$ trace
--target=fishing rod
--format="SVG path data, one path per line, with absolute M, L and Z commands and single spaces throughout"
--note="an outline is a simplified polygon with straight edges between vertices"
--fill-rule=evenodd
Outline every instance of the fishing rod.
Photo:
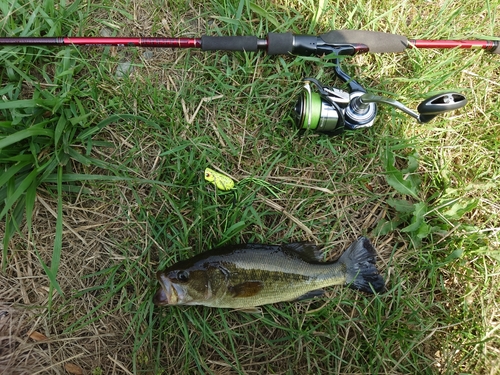
M 359 53 L 395 53 L 402 52 L 408 48 L 423 48 L 446 49 L 454 48 L 473 49 L 483 49 L 496 54 L 500 54 L 499 42 L 495 40 L 437 40 L 409 39 L 404 36 L 389 33 L 358 30 L 335 30 L 318 36 L 304 35 L 297 35 L 290 33 L 269 33 L 265 39 L 261 39 L 254 36 L 204 36 L 197 38 L 116 37 L 0 37 L 0 45 L 30 46 L 39 45 L 69 45 L 82 46 L 80 45 L 155 47 L 160 48 L 198 48 L 204 51 L 240 51 L 255 52 L 259 50 L 264 50 L 269 54 L 318 55 L 331 53 L 339 45 L 350 45 L 350 49 L 343 52 L 348 55 L 353 55 Z
M 330 55 L 337 56 L 333 59 L 335 74 L 349 86 L 347 91 L 325 85 L 313 78 L 304 78 L 304 90 L 299 96 L 293 112 L 296 126 L 302 131 L 309 130 L 330 135 L 337 134 L 347 129 L 352 130 L 372 126 L 375 120 L 378 104 L 386 104 L 402 111 L 415 119 L 420 123 L 426 123 L 438 115 L 463 107 L 468 101 L 461 93 L 448 92 L 425 99 L 417 108 L 417 112 L 411 110 L 396 100 L 371 94 L 363 87 L 341 69 L 338 56 L 351 56 L 362 53 L 399 53 L 409 48 L 422 48 L 445 49 L 457 48 L 466 49 L 482 49 L 495 54 L 500 54 L 500 42 L 496 40 L 436 40 L 410 39 L 400 35 L 381 32 L 354 30 L 335 30 L 318 36 L 304 35 L 297 35 L 290 33 L 269 33 L 265 39 L 260 39 L 255 36 L 204 36 L 197 38 L 107 37 L 0 37 L 0 45 L 17 46 L 108 46 L 174 48 L 196 48 L 206 51 L 239 51 L 254 52 L 262 50 L 271 55 L 288 54 L 301 56 L 320 55 Z

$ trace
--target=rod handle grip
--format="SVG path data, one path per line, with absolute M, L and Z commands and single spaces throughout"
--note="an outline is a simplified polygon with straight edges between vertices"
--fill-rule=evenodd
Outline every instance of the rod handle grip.
M 274 55 L 289 54 L 293 52 L 294 35 L 290 32 L 285 33 L 268 33 L 267 38 L 267 53 L 270 55 Z
M 207 36 L 205 35 L 201 37 L 201 49 L 205 51 L 225 50 L 226 51 L 241 51 L 254 52 L 258 50 L 258 40 L 256 36 Z

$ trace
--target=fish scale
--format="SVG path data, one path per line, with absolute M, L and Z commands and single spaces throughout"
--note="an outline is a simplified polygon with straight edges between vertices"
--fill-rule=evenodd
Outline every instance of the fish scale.
M 248 306 L 258 306 L 274 302 L 278 299 L 283 301 L 297 299 L 312 290 L 319 289 L 327 286 L 343 284 L 346 278 L 341 273 L 341 267 L 337 264 L 310 264 L 294 259 L 281 259 L 275 264 L 272 262 L 273 258 L 268 257 L 272 266 L 265 269 L 248 269 L 239 267 L 240 262 L 236 261 L 233 263 L 224 265 L 231 273 L 227 290 L 228 291 L 215 300 L 212 305 L 220 307 L 238 307 L 242 303 Z M 249 282 L 258 282 L 262 283 L 262 288 L 254 295 L 240 297 L 231 292 L 234 286 L 241 285 Z M 289 269 L 294 269 L 296 272 L 285 272 Z M 272 271 L 268 268 L 275 268 Z M 261 254 L 254 254 L 258 256 Z

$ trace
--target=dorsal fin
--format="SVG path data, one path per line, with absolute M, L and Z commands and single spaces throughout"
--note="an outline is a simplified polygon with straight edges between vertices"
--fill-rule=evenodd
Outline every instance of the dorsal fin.
M 323 261 L 323 253 L 320 247 L 313 243 L 309 242 L 298 242 L 294 243 L 281 244 L 281 247 L 283 251 L 297 256 L 301 259 L 305 261 L 314 263 Z

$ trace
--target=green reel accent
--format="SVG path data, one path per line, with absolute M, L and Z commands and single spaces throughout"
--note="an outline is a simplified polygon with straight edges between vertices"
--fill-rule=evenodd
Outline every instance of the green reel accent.
M 315 130 L 317 127 L 320 120 L 322 103 L 321 102 L 321 98 L 319 94 L 308 91 L 306 91 L 304 95 L 304 102 L 305 110 L 302 117 L 301 129 L 308 129 Z
M 343 122 L 338 122 L 342 110 L 334 103 L 330 103 L 324 99 L 320 93 L 312 92 L 308 80 L 305 80 L 304 90 L 299 96 L 294 109 L 294 117 L 297 128 L 303 131 L 310 130 L 317 132 L 331 134 L 339 134 L 343 129 Z

